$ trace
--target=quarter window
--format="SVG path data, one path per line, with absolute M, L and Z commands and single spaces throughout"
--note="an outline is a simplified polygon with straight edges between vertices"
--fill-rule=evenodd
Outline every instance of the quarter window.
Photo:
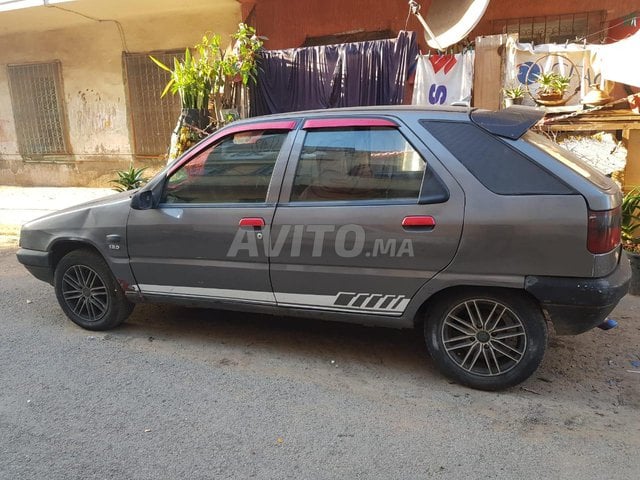
M 288 132 L 269 130 L 262 130 L 237 133 L 224 138 L 219 142 L 201 152 L 175 172 L 168 180 L 162 200 L 165 203 L 258 203 L 265 202 L 270 181 L 276 160 Z
M 560 195 L 573 194 L 572 190 L 556 177 L 545 170 L 533 161 L 494 136 L 474 124 L 465 122 L 446 122 L 421 120 L 422 126 L 453 154 L 479 182 L 492 192 L 502 195 Z
M 307 131 L 295 177 L 290 200 L 298 202 L 387 200 L 392 199 L 417 200 L 419 195 L 426 162 L 396 129 L 380 127 L 370 128 L 355 127 L 340 129 L 329 128 Z

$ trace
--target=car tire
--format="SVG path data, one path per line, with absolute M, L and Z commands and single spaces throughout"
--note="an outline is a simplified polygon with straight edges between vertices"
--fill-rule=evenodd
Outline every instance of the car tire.
M 476 389 L 492 391 L 506 389 L 522 382 L 532 375 L 542 361 L 547 343 L 547 326 L 541 310 L 534 300 L 519 292 L 483 290 L 460 291 L 441 298 L 428 310 L 424 325 L 424 332 L 427 348 L 438 369 L 456 382 Z
M 57 299 L 65 314 L 75 323 L 85 329 L 98 331 L 111 329 L 119 325 L 129 317 L 135 305 L 128 301 L 122 289 L 114 277 L 103 258 L 96 253 L 88 250 L 76 250 L 67 254 L 61 259 L 56 267 L 54 277 L 54 285 Z

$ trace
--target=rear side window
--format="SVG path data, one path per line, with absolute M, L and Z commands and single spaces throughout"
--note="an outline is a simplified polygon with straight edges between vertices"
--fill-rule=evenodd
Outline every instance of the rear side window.
M 295 177 L 290 201 L 299 202 L 394 200 L 418 200 L 425 168 L 425 161 L 396 128 L 374 127 L 349 127 L 347 128 L 329 128 L 309 130 L 306 134 Z
M 422 126 L 444 146 L 468 169 L 470 173 L 488 189 L 496 194 L 505 195 L 563 195 L 575 193 L 567 185 L 538 165 L 533 161 L 482 129 L 470 123 L 459 122 L 423 121 Z

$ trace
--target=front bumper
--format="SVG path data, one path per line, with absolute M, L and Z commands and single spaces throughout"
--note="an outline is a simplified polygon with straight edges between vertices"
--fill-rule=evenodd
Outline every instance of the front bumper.
M 53 271 L 50 252 L 46 252 L 21 248 L 17 253 L 17 258 L 20 263 L 24 265 L 29 272 L 35 277 L 50 284 L 53 284 Z
M 618 266 L 609 276 L 597 278 L 582 278 L 560 277 L 528 276 L 525 280 L 525 290 L 537 298 L 553 323 L 557 333 L 561 335 L 574 335 L 585 332 L 601 324 L 615 307 L 622 297 L 627 293 L 631 276 L 631 270 L 629 261 L 625 256 L 621 256 Z

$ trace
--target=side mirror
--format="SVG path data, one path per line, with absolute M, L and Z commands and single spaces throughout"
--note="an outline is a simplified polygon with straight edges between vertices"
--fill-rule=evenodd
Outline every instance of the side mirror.
M 144 210 L 153 209 L 157 207 L 163 194 L 164 184 L 166 179 L 164 172 L 155 177 L 145 186 L 132 196 L 131 203 L 131 208 L 138 210 Z
M 152 190 L 145 190 L 137 192 L 132 198 L 131 203 L 131 208 L 138 210 L 145 210 L 153 208 L 154 204 L 154 198 Z

